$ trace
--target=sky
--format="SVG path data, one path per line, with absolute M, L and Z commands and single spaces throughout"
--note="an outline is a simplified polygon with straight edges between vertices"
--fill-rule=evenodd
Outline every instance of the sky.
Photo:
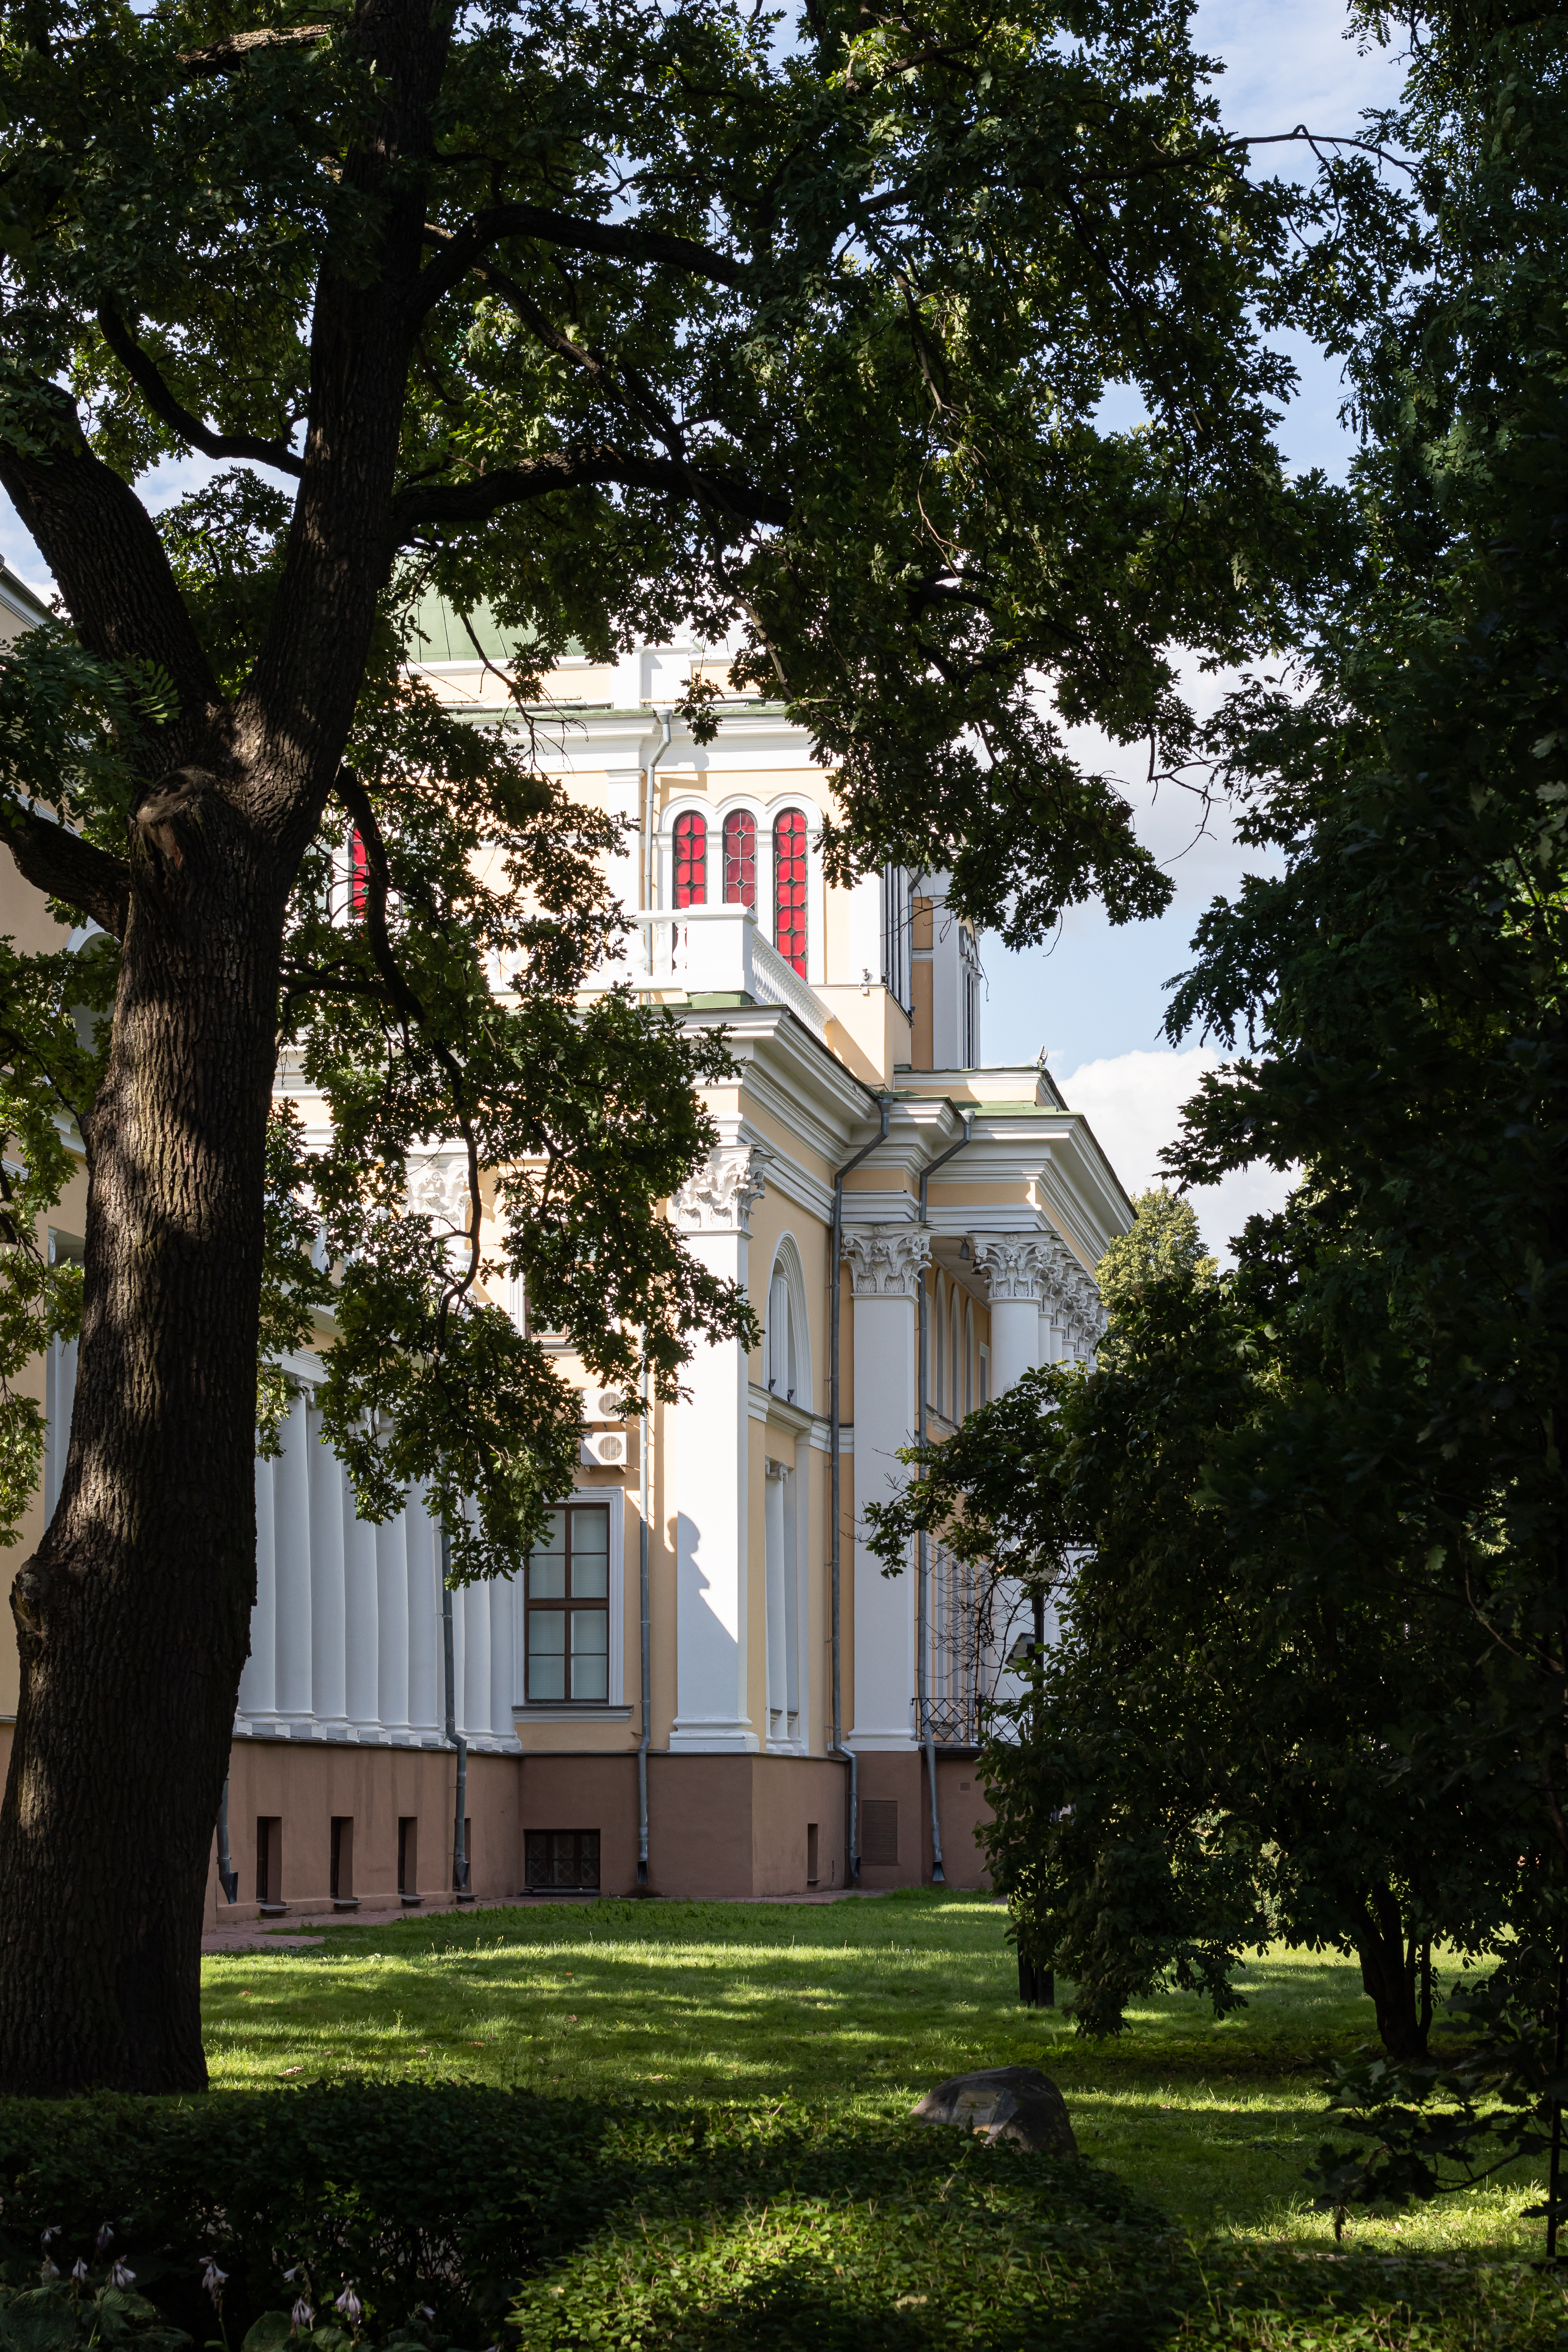
M 1162 1036 L 1168 982 L 1190 965 L 1193 928 L 1212 898 L 1234 895 L 1248 865 L 1220 808 L 1203 820 L 1189 795 L 1167 786 L 1152 798 L 1141 775 L 1139 753 L 1081 736 L 1074 740 L 1103 771 L 1119 776 L 1136 812 L 1139 835 L 1171 874 L 1176 894 L 1161 919 L 1114 929 L 1096 906 L 1069 910 L 1052 946 L 1012 956 L 993 938 L 984 943 L 983 1052 L 987 1062 L 1027 1064 L 1042 1054 L 1070 1107 L 1086 1114 L 1130 1192 L 1160 1181 L 1158 1153 L 1178 1133 L 1181 1107 L 1204 1072 L 1220 1066 L 1223 1055 L 1195 1036 L 1173 1048 Z M 1355 135 L 1363 110 L 1394 102 L 1402 79 L 1396 54 L 1374 49 L 1363 56 L 1344 37 L 1346 8 L 1330 0 L 1203 0 L 1196 12 L 1197 42 L 1226 68 L 1217 86 L 1226 129 L 1257 135 L 1288 131 L 1301 122 L 1317 132 Z M 1302 382 L 1278 435 L 1289 464 L 1342 478 L 1352 446 L 1337 419 L 1342 394 L 1337 370 L 1302 341 L 1287 343 Z M 1247 1215 L 1279 1206 L 1289 1188 L 1288 1175 L 1258 1167 L 1191 1196 L 1207 1245 L 1221 1256 Z M 1224 680 L 1191 680 L 1195 699 L 1215 698 Z
M 1176 895 L 1158 920 L 1112 929 L 1096 907 L 1069 910 L 1051 947 L 1012 956 L 994 938 L 984 942 L 983 1054 L 989 1064 L 1032 1064 L 1042 1054 L 1070 1107 L 1085 1112 L 1130 1192 L 1159 1181 L 1158 1152 L 1178 1131 L 1180 1108 L 1199 1076 L 1222 1060 L 1212 1043 L 1190 1037 L 1173 1048 L 1161 1034 L 1168 982 L 1189 965 L 1193 926 L 1209 901 L 1234 893 L 1247 865 L 1220 809 L 1203 821 L 1188 795 L 1166 786 L 1152 799 L 1139 774 L 1138 755 L 1085 737 L 1079 746 L 1100 768 L 1121 776 L 1142 839 L 1173 876 Z M 1236 133 L 1279 133 L 1303 122 L 1316 132 L 1354 135 L 1363 112 L 1396 98 L 1401 72 L 1394 52 L 1361 53 L 1346 37 L 1342 0 L 1199 0 L 1197 41 L 1226 68 L 1218 86 L 1225 124 Z M 1280 426 L 1279 442 L 1290 465 L 1342 476 L 1351 449 L 1336 415 L 1342 396 L 1336 370 L 1301 342 L 1289 345 L 1301 374 L 1300 391 Z M 1280 1203 L 1288 1178 L 1260 1168 L 1192 1196 L 1206 1242 L 1218 1255 L 1248 1214 Z M 47 593 L 48 573 L 10 506 L 0 495 L 0 554 L 23 579 Z M 159 507 L 211 472 L 203 460 L 164 465 L 140 486 L 149 503 Z M 1223 681 L 1198 680 L 1194 690 L 1213 697 Z

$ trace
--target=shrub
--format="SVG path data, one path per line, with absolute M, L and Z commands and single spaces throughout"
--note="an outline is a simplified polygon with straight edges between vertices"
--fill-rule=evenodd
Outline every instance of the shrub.
M 594 2112 L 585 2105 L 465 2084 L 330 2084 L 264 2095 L 218 2095 L 182 2103 L 107 2095 L 58 2102 L 0 2101 L 0 2252 L 10 2274 L 37 2260 L 42 2231 L 58 2227 L 53 2251 L 62 2268 L 93 2251 L 100 2226 L 110 2224 L 142 2287 L 177 2325 L 203 2342 L 213 2334 L 213 2311 L 200 2283 L 209 2255 L 227 2273 L 224 2316 L 234 2343 L 264 2311 L 294 2300 L 283 2272 L 302 2263 L 322 2304 L 353 2281 L 377 2332 L 424 2305 L 433 2307 L 440 2333 L 466 2342 L 489 2342 L 519 2280 L 582 2239 L 629 2188 Z
M 1184 2241 L 1107 2173 L 906 2122 L 871 2124 L 779 2105 L 763 2114 L 589 2105 L 460 2085 L 338 2084 L 179 2104 L 117 2098 L 0 2104 L 0 2245 L 8 2274 L 37 2263 L 41 2231 L 64 2267 L 110 2222 L 117 2245 L 170 2323 L 209 2343 L 216 2329 L 200 2276 L 209 2257 L 226 2273 L 221 2319 L 226 2343 L 256 2352 L 430 2352 L 502 2340 L 521 2352 L 768 2347 L 768 2352 L 909 2352 L 954 2336 L 988 2352 L 1049 2343 L 1053 2352 L 1131 2352 L 1161 2340 L 1198 2289 Z M 357 2296 L 352 2325 L 340 2325 L 333 2299 L 352 2282 Z M 297 2297 L 312 2307 L 295 2331 L 288 2313 Z

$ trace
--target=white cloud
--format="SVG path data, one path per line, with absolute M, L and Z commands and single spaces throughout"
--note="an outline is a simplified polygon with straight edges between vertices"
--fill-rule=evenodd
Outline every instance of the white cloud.
M 1179 1132 L 1182 1106 L 1193 1096 L 1203 1075 L 1222 1066 L 1222 1057 L 1209 1046 L 1195 1046 L 1182 1052 L 1135 1051 L 1083 1064 L 1059 1084 L 1069 1108 L 1084 1114 L 1130 1194 L 1170 1181 L 1159 1166 L 1159 1153 Z M 1231 1257 L 1228 1243 L 1252 1214 L 1271 1212 L 1284 1203 L 1292 1178 L 1262 1165 L 1229 1176 L 1215 1186 L 1194 1191 L 1190 1196 L 1207 1249 L 1227 1263 Z

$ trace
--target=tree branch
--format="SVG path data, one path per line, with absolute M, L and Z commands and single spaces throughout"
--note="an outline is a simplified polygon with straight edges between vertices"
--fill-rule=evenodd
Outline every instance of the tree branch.
M 531 237 L 562 247 L 626 260 L 668 266 L 737 289 L 746 283 L 751 268 L 694 240 L 627 225 L 594 222 L 547 207 L 514 205 L 489 208 L 456 233 L 426 223 L 425 236 L 441 249 L 421 273 L 415 290 L 416 316 L 422 316 L 458 283 L 481 253 L 510 237 Z
M 21 874 L 39 890 L 71 906 L 117 938 L 123 938 L 128 913 L 130 877 L 128 866 L 89 843 L 68 827 L 9 802 L 0 806 L 0 831 Z
M 585 487 L 616 485 L 696 497 L 741 520 L 780 527 L 787 526 L 793 512 L 792 501 L 726 475 L 701 471 L 673 460 L 647 458 L 605 446 L 550 454 L 513 467 L 499 468 L 464 483 L 405 488 L 394 502 L 395 544 L 402 545 L 426 524 L 482 522 L 505 507 L 527 503 L 559 491 Z
M 303 470 L 301 462 L 284 445 L 247 434 L 226 435 L 215 432 L 182 404 L 162 376 L 152 358 L 135 340 L 122 319 L 105 299 L 99 305 L 99 325 L 110 349 L 157 417 L 188 444 L 212 458 L 233 457 L 250 459 L 298 477 Z
M 168 675 L 184 712 L 203 712 L 219 702 L 219 693 L 151 517 L 128 484 L 89 448 L 71 399 L 56 384 L 34 385 L 35 408 L 43 427 L 27 446 L 0 440 L 0 480 L 61 588 L 79 636 L 89 650 L 114 662 L 155 664 Z
M 329 35 L 333 28 L 327 24 L 289 28 L 270 28 L 241 33 L 199 49 L 178 53 L 177 61 L 192 78 L 235 73 L 258 53 L 310 47 Z

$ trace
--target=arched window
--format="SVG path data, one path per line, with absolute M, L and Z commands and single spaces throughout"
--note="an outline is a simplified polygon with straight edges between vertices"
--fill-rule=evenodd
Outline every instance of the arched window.
M 765 1330 L 765 1379 L 768 1389 L 789 1403 L 795 1400 L 796 1372 L 791 1287 L 786 1270 L 776 1267 L 771 1281 Z
M 349 849 L 350 878 L 350 912 L 356 920 L 364 915 L 368 896 L 368 857 L 365 843 L 356 827 L 351 831 Z
M 756 824 L 754 815 L 738 809 L 726 815 L 723 826 L 724 903 L 756 908 Z
M 949 1347 L 948 1412 L 950 1419 L 956 1423 L 963 1418 L 964 1408 L 963 1395 L 963 1347 L 960 1292 L 955 1288 L 952 1296 L 949 1321 Z
M 775 941 L 777 951 L 803 979 L 806 976 L 806 819 L 802 810 L 786 810 L 776 817 L 773 825 Z
M 944 1344 L 946 1286 L 942 1277 L 938 1274 L 934 1286 L 934 1296 L 929 1309 L 930 1318 L 929 1326 L 928 1400 L 940 1414 L 946 1412 L 946 1392 L 944 1376 Z
M 679 908 L 706 904 L 707 823 L 701 813 L 686 812 L 678 816 L 674 828 L 674 906 Z

